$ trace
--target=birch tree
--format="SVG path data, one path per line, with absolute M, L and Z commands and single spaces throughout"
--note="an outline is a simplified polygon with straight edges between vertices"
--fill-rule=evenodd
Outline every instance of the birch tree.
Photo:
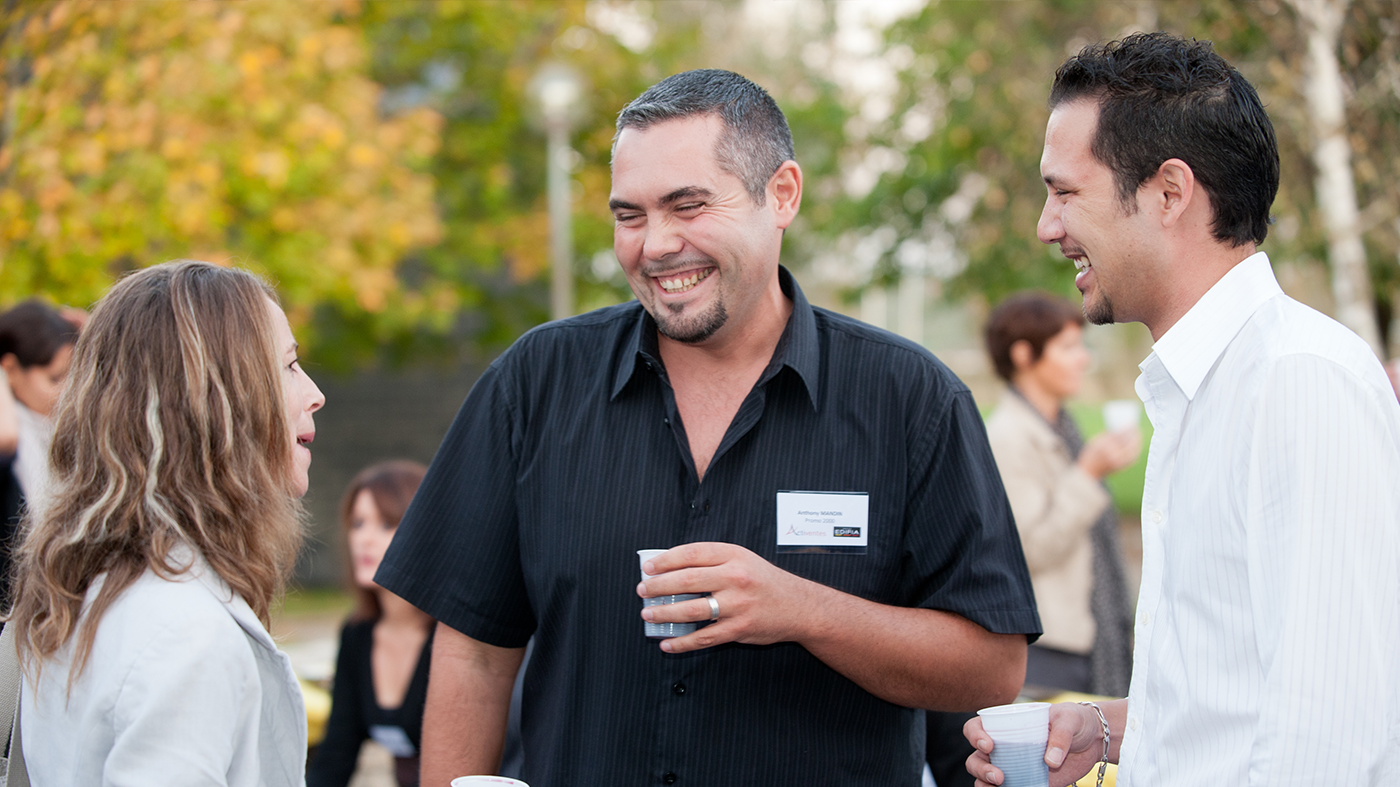
M 1312 134 L 1312 158 L 1315 168 L 1316 205 L 1322 214 L 1338 320 L 1361 336 L 1381 356 L 1382 344 L 1374 304 L 1374 295 L 1368 270 L 1352 167 L 1352 148 L 1346 132 L 1346 87 L 1336 52 L 1350 0 L 1286 0 L 1298 16 L 1306 42 L 1303 95 L 1308 103 Z

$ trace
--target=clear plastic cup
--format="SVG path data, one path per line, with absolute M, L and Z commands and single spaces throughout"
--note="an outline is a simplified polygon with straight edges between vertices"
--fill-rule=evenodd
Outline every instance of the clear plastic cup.
M 697 630 L 697 622 L 667 623 L 644 622 L 644 634 L 650 638 L 663 639 L 684 636 Z M 703 597 L 702 594 L 678 594 L 667 596 L 661 596 L 643 599 L 644 607 L 655 607 Z M 667 551 L 663 549 L 645 549 L 637 551 L 639 563 L 643 565 L 649 560 Z M 643 581 L 651 576 L 642 571 L 641 575 Z
M 1128 399 L 1106 401 L 1103 406 L 1103 415 L 1106 432 L 1118 432 L 1138 428 L 1143 407 L 1139 401 Z
M 991 763 L 1002 771 L 1005 777 L 1002 787 L 1048 787 L 1048 766 L 1044 759 L 1048 742 L 1049 712 L 1050 705 L 1046 703 L 1016 703 L 978 710 L 984 729 L 994 742 L 990 757 Z

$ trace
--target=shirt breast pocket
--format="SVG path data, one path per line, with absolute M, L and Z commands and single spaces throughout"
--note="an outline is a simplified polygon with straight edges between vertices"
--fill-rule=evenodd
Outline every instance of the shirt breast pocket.
M 867 530 L 865 551 L 778 551 L 778 525 L 769 522 L 765 557 L 785 571 L 846 593 L 880 603 L 903 605 L 906 600 L 899 598 L 902 560 L 901 520 L 880 508 L 872 501 L 865 526 Z

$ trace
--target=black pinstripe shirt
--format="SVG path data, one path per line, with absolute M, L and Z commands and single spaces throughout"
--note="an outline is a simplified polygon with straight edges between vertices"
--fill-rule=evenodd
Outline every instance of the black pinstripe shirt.
M 548 324 L 528 333 L 491 365 L 466 399 L 380 569 L 376 580 L 459 631 L 492 645 L 515 647 L 537 638 L 525 683 L 522 778 L 534 787 L 666 785 L 918 785 L 923 760 L 922 714 L 875 698 L 795 644 L 725 646 L 671 656 L 642 634 L 636 551 L 702 540 L 742 544 L 782 569 L 880 603 L 954 611 L 996 633 L 1040 633 L 1024 558 L 980 418 L 968 389 L 927 351 L 903 339 L 809 304 L 785 270 L 779 273 L 794 310 L 772 361 L 738 411 L 701 482 L 697 479 L 671 389 L 658 354 L 655 324 L 636 301 Z M 869 495 L 868 548 L 864 554 L 779 554 L 776 549 L 776 493 L 781 490 L 865 492 Z

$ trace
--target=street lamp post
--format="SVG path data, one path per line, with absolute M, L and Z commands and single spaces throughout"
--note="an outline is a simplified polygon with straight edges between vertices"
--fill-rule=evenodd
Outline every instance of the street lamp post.
M 547 176 L 551 261 L 551 319 L 560 319 L 573 314 L 572 236 L 571 219 L 571 188 L 572 152 L 569 141 L 570 134 L 578 116 L 583 90 L 582 82 L 573 70 L 559 63 L 550 63 L 540 70 L 532 82 L 532 91 L 539 103 L 547 136 Z

